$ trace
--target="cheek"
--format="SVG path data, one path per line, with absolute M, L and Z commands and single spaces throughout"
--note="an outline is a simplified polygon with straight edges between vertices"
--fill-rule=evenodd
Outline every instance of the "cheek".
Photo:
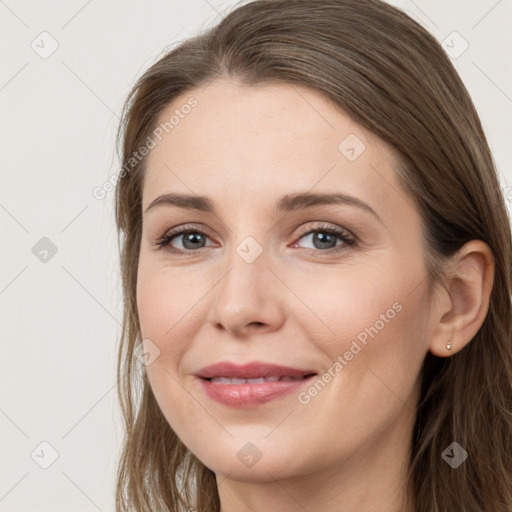
M 330 284 L 325 295 L 331 299 L 323 301 L 323 320 L 336 333 L 310 338 L 336 365 L 331 364 L 320 377 L 327 384 L 309 388 L 301 397 L 301 404 L 305 404 L 301 416 L 296 415 L 296 423 L 306 430 L 323 431 L 324 437 L 316 448 L 323 458 L 338 457 L 345 449 L 347 454 L 355 447 L 369 446 L 373 442 L 396 422 L 398 417 L 407 418 L 414 411 L 417 399 L 418 377 L 426 351 L 422 326 L 424 311 L 424 288 L 420 285 L 412 294 L 411 278 L 402 276 L 402 280 L 389 277 L 379 280 L 367 274 L 366 280 L 360 275 L 359 286 L 348 286 L 346 281 Z M 339 438 L 340 430 L 349 433 L 343 442 Z M 320 293 L 315 300 L 320 301 Z
M 172 310 L 172 304 L 169 308 L 169 300 L 173 297 L 168 291 L 158 285 L 158 281 L 150 274 L 139 275 L 137 286 L 137 307 L 142 337 L 156 341 L 162 337 L 162 335 L 172 324 L 166 321 L 166 310 Z
M 163 274 L 143 269 L 139 276 L 137 286 L 137 307 L 141 331 L 142 339 L 148 339 L 157 346 L 160 352 L 159 358 L 155 362 L 155 366 L 163 366 L 179 359 L 179 354 L 184 350 L 183 343 L 180 343 L 180 339 L 184 340 L 185 338 L 176 334 L 187 320 L 186 311 L 191 307 L 184 304 L 183 295 L 175 284 L 169 278 L 165 278 Z M 165 343 L 164 341 L 173 338 L 173 343 Z
M 180 361 L 188 346 L 187 337 L 182 335 L 184 326 L 189 322 L 186 312 L 191 308 L 188 302 L 184 304 L 183 293 L 179 293 L 170 278 L 165 276 L 160 272 L 153 272 L 149 269 L 144 268 L 139 274 L 137 289 L 137 303 L 142 339 L 148 339 L 158 348 L 158 356 L 145 369 L 153 393 L 161 410 L 169 424 L 173 425 L 178 424 L 187 426 L 188 419 L 193 417 L 192 411 L 193 405 L 188 392 L 179 381 L 178 367 Z
M 331 271 L 323 278 L 320 273 L 315 284 L 303 283 L 303 288 L 296 288 L 298 296 L 307 298 L 308 313 L 294 317 L 310 335 L 309 339 L 333 361 L 343 358 L 343 373 L 347 377 L 352 373 L 351 386 L 361 382 L 360 378 L 373 370 L 378 371 L 391 386 L 413 384 L 427 350 L 427 346 L 422 322 L 426 309 L 426 282 L 421 264 L 404 272 L 396 262 L 390 262 L 387 266 L 384 261 L 380 266 L 366 266 L 363 272 L 355 268 L 346 269 L 337 276 Z
M 323 273 L 319 272 L 315 277 L 314 282 L 309 281 L 293 286 L 309 311 L 302 315 L 297 315 L 293 318 L 302 321 L 306 331 L 318 333 L 317 339 L 323 340 L 334 347 L 338 342 L 342 348 L 345 341 L 349 341 L 361 334 L 361 341 L 364 341 L 364 331 L 378 322 L 379 331 L 383 329 L 383 320 L 386 326 L 398 316 L 403 304 L 407 284 L 391 277 L 391 271 L 380 265 L 380 267 L 360 269 L 354 268 L 340 268 L 339 272 L 328 269 Z M 297 303 L 297 309 L 303 309 L 304 305 Z M 295 282 L 301 283 L 300 279 Z

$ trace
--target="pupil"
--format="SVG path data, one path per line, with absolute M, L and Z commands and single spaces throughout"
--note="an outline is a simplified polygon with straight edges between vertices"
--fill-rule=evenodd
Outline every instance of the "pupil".
M 194 241 L 198 241 L 202 235 L 197 233 L 189 233 L 185 235 L 183 244 L 185 248 L 192 249 L 194 249 Z M 187 242 L 192 242 L 192 247 L 187 247 Z
M 313 242 L 318 242 L 320 245 L 319 249 L 320 248 L 329 248 L 334 247 L 332 244 L 333 239 L 335 243 L 334 236 L 329 234 L 323 233 L 315 234 L 314 235 Z M 329 247 L 329 242 L 331 242 L 331 244 Z M 327 247 L 324 245 L 327 244 Z

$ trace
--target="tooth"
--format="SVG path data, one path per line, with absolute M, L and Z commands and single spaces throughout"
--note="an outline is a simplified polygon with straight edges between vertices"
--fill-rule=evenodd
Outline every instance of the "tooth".
M 217 378 L 212 378 L 211 381 L 212 382 L 224 383 L 231 384 L 231 380 L 230 378 L 216 377 Z
M 288 376 L 281 377 L 277 376 L 269 376 L 267 377 L 253 378 L 249 379 L 220 377 L 210 378 L 211 382 L 239 385 L 244 383 L 257 384 L 267 382 L 288 381 L 292 381 L 299 380 L 299 378 Z

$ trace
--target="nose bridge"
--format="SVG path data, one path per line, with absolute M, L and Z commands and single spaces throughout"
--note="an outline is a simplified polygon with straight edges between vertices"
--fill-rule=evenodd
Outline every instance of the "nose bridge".
M 275 329 L 283 318 L 276 295 L 278 291 L 272 285 L 272 274 L 267 267 L 270 261 L 268 251 L 254 236 L 243 234 L 240 242 L 233 244 L 232 248 L 226 258 L 226 271 L 216 286 L 213 310 L 213 319 L 215 323 L 223 325 L 228 331 L 243 331 L 246 326 L 262 324 Z
M 226 257 L 226 264 L 227 272 L 218 284 L 218 289 L 216 295 L 218 300 L 221 298 L 225 300 L 231 297 L 248 294 L 254 299 L 259 299 L 260 294 L 259 285 L 265 280 L 261 277 L 269 272 L 266 266 L 268 263 L 268 252 L 258 240 L 251 235 L 245 235 L 240 242 L 233 244 L 231 249 Z

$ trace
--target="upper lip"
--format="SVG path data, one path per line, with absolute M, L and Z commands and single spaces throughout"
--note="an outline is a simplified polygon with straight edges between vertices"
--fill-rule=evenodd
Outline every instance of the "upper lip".
M 313 370 L 305 369 L 301 369 L 268 363 L 255 361 L 240 365 L 229 362 L 220 362 L 204 367 L 195 374 L 201 378 L 208 379 L 220 377 L 249 379 L 274 376 L 285 377 L 285 376 L 294 377 L 302 377 L 308 375 L 317 374 Z

